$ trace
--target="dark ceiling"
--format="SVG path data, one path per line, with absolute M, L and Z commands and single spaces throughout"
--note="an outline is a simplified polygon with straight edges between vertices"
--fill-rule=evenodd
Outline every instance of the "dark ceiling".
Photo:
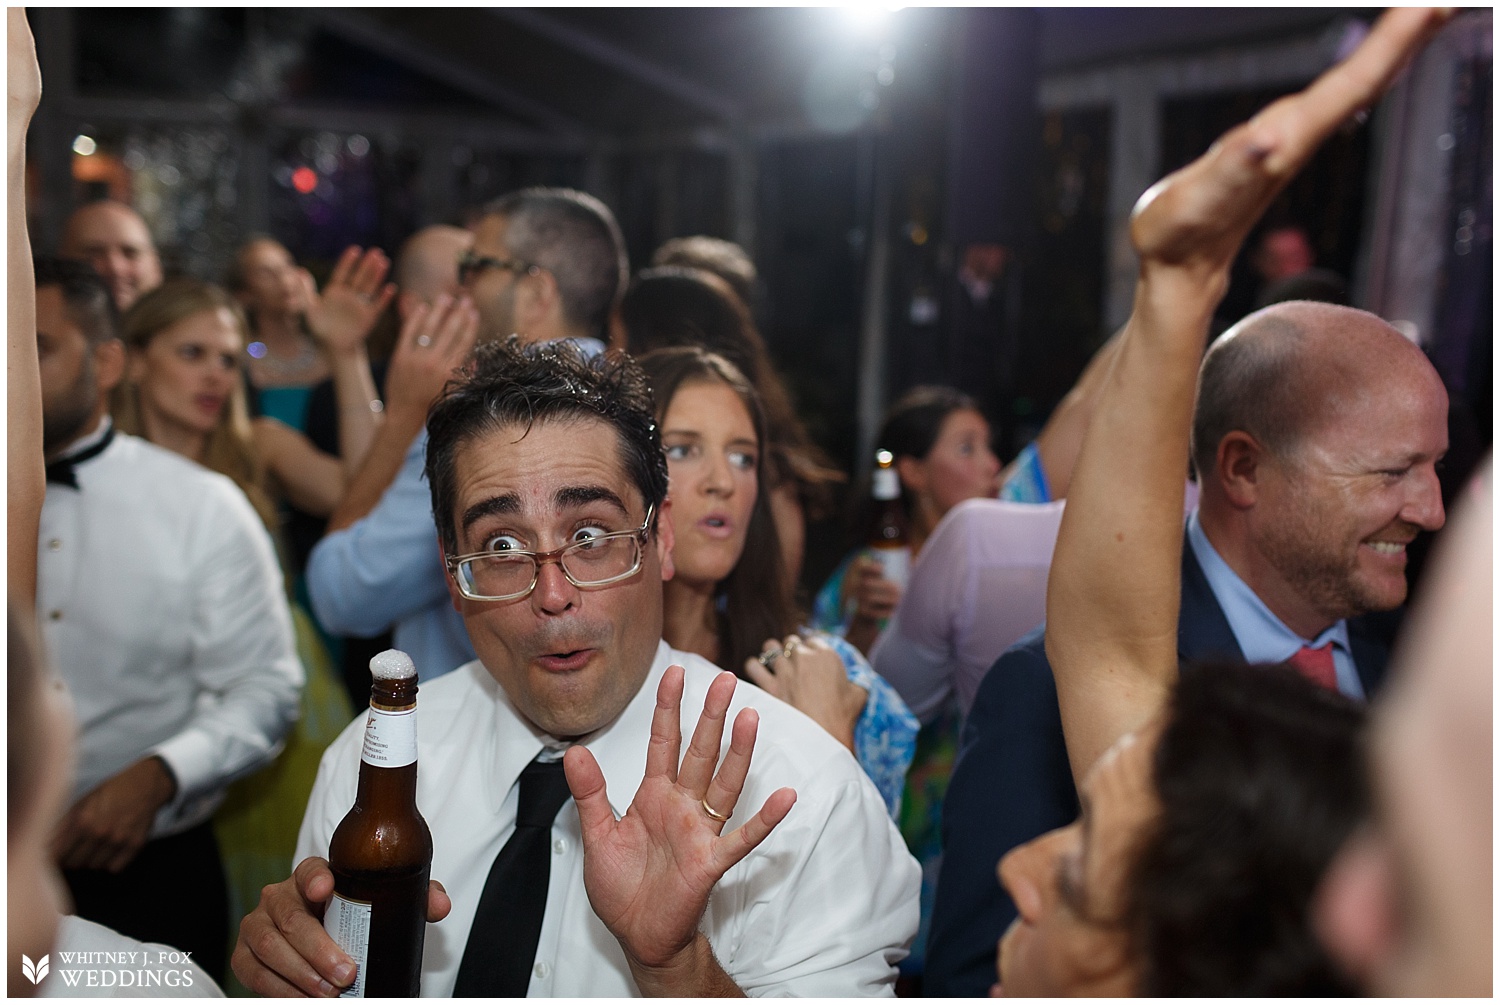
M 804 131 L 816 125 L 815 100 L 874 108 L 885 85 L 942 93 L 965 20 L 978 12 L 943 8 L 884 10 L 753 8 L 390 8 L 88 8 L 75 11 L 80 92 L 100 98 L 119 95 L 204 99 L 219 93 L 234 100 L 397 107 L 474 116 L 548 136 L 591 140 L 682 134 L 705 128 Z M 1070 8 L 1037 10 L 1035 25 L 1043 74 L 1129 58 L 1252 42 L 1313 32 L 1362 11 L 1334 8 Z

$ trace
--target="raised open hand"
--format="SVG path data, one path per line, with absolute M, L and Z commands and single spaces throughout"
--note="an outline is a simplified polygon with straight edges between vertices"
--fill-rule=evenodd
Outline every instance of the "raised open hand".
M 1300 92 L 1272 103 L 1250 120 L 1225 134 L 1206 155 L 1157 183 L 1142 196 L 1135 209 L 1131 230 L 1132 240 L 1144 263 L 1157 261 L 1170 265 L 1201 265 L 1209 269 L 1227 268 L 1244 238 L 1279 191 L 1294 177 L 1323 141 L 1352 116 L 1373 104 L 1416 52 L 1452 15 L 1452 8 L 1393 8 L 1384 14 L 1355 53 Z
M 394 285 L 383 282 L 391 264 L 382 251 L 373 248 L 363 252 L 353 245 L 343 252 L 323 290 L 319 293 L 309 275 L 302 273 L 305 286 L 306 320 L 309 328 L 318 341 L 335 355 L 349 353 L 361 347 L 396 291 Z
M 408 410 L 425 420 L 428 409 L 458 368 L 465 362 L 476 341 L 479 319 L 471 300 L 465 295 L 455 299 L 443 293 L 430 305 L 424 303 L 416 306 L 404 323 L 390 361 L 386 382 L 386 408 L 391 413 Z
M 695 732 L 679 768 L 680 708 L 684 687 L 684 669 L 674 665 L 667 669 L 658 688 L 644 778 L 625 816 L 616 821 L 607 799 L 603 775 L 591 753 L 582 745 L 569 748 L 564 760 L 566 773 L 580 817 L 584 855 L 584 882 L 593 910 L 620 942 L 633 967 L 670 968 L 692 948 L 710 892 L 726 871 L 757 846 L 788 813 L 797 796 L 789 787 L 775 790 L 756 814 L 728 834 L 722 833 L 727 820 L 733 815 L 750 766 L 758 720 L 755 710 L 743 709 L 734 721 L 730 749 L 719 764 L 722 733 L 736 678 L 725 671 L 710 685 Z

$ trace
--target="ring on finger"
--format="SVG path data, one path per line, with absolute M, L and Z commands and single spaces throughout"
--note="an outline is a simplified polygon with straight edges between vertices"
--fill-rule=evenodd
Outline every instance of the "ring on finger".
M 772 663 L 779 659 L 785 654 L 785 650 L 779 648 L 775 648 L 762 653 L 757 658 L 763 667 L 769 669 Z
M 785 642 L 784 651 L 786 655 L 790 656 L 801 646 L 800 639 L 796 636 L 792 636 Z
M 701 802 L 702 807 L 709 816 L 715 820 L 721 822 L 726 822 L 729 818 L 729 814 L 720 813 L 712 808 L 705 797 Z
M 429 347 L 432 343 L 432 338 L 426 334 L 418 336 L 416 340 L 417 345 L 424 348 Z

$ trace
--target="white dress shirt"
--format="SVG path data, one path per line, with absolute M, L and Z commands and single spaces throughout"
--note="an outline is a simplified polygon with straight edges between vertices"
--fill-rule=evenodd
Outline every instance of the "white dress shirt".
M 919 869 L 892 823 L 879 793 L 849 753 L 810 719 L 747 682 L 738 683 L 728 718 L 747 705 L 759 710 L 760 724 L 750 775 L 725 832 L 741 825 L 782 785 L 797 790 L 797 803 L 764 843 L 725 875 L 711 895 L 701 926 L 726 973 L 748 994 L 822 996 L 888 995 L 918 924 Z M 434 835 L 432 878 L 443 883 L 452 899 L 452 914 L 426 930 L 422 985 L 423 996 L 451 995 L 481 892 L 496 855 L 514 831 L 519 773 L 545 748 L 563 746 L 522 720 L 491 675 L 476 660 L 421 688 L 418 704 L 418 804 Z M 555 818 L 547 904 L 528 994 L 534 996 L 638 996 L 620 945 L 590 908 L 583 881 L 579 820 L 570 800 Z M 682 714 L 684 745 L 695 727 L 707 689 L 720 670 L 698 656 L 673 650 L 662 642 L 646 681 L 618 719 L 583 741 L 601 765 L 614 813 L 623 816 L 642 780 L 657 686 L 669 663 L 687 669 Z M 354 802 L 365 722 L 359 718 L 325 753 L 299 838 L 296 859 L 326 855 L 332 832 Z
M 79 726 L 75 799 L 143 757 L 161 756 L 177 780 L 178 793 L 156 818 L 153 837 L 185 830 L 210 816 L 228 782 L 269 762 L 295 716 L 304 673 L 295 653 L 290 615 L 270 537 L 243 493 L 227 478 L 138 438 L 117 433 L 107 450 L 76 468 L 78 488 L 49 484 L 39 526 L 38 613 L 48 656 L 70 689 Z M 75 453 L 97 442 L 108 430 L 107 424 L 76 445 Z

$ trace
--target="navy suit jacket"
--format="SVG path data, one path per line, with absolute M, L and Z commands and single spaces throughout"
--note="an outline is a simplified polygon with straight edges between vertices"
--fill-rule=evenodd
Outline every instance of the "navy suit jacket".
M 964 726 L 959 753 L 945 798 L 943 813 L 943 853 L 924 968 L 923 993 L 930 996 L 984 996 L 995 981 L 995 946 L 1017 911 L 995 876 L 998 862 L 1009 850 L 1078 819 L 1079 807 L 1065 745 L 1052 670 L 1044 652 L 1043 627 L 1037 628 L 1005 652 L 985 676 Z M 1184 541 L 1178 655 L 1185 662 L 1244 662 L 1243 654 L 1190 546 Z M 1388 618 L 1350 620 L 1350 651 L 1367 695 L 1373 696 L 1383 678 L 1388 654 Z

